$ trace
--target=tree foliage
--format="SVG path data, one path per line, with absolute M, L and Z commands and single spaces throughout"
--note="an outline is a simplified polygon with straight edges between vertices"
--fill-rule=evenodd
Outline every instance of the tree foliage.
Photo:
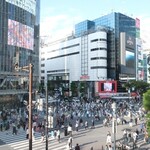
M 150 90 L 147 91 L 147 92 L 143 94 L 143 106 L 146 111 L 150 111 Z
M 150 90 L 147 91 L 147 92 L 143 94 L 143 106 L 146 111 L 147 111 L 146 120 L 146 126 L 149 136 L 150 134 Z
M 71 88 L 72 94 L 73 96 L 77 96 L 78 90 L 78 84 L 75 82 L 71 82 Z
M 126 88 L 131 90 L 131 92 L 133 87 L 134 89 L 134 91 L 138 91 L 141 95 L 142 94 L 147 91 L 147 90 L 150 86 L 149 83 L 146 82 L 141 80 L 137 81 L 135 80 L 131 80 L 127 82 L 124 84 L 124 88 L 125 86 Z

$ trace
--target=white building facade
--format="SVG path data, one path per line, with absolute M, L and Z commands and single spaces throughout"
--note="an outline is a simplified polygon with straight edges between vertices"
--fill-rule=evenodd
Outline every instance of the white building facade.
M 106 80 L 107 78 L 107 31 L 105 30 L 101 30 L 93 33 L 87 33 L 77 38 L 68 38 L 58 41 L 49 44 L 48 46 L 41 48 L 40 57 L 40 64 L 41 72 L 40 74 L 41 80 L 47 81 L 45 80 L 58 80 L 69 81 L 70 84 L 73 81 L 90 81 L 95 82 L 101 80 Z

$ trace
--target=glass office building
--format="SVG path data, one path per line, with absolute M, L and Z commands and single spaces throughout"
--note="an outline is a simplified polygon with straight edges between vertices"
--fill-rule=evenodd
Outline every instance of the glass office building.
M 21 93 L 21 90 L 27 90 L 28 88 L 28 74 L 30 73 L 23 71 L 19 70 L 17 73 L 15 69 L 13 65 L 17 63 L 20 67 L 27 66 L 31 63 L 34 65 L 33 83 L 33 87 L 36 88 L 36 83 L 38 83 L 39 65 L 39 32 L 40 10 L 40 0 L 24 0 L 26 1 L 19 0 L 15 1 L 11 0 L 1 0 L 0 3 L 0 58 L 0 94 L 3 95 L 10 94 L 14 94 L 16 90 Z
M 111 14 L 105 15 L 96 19 L 92 21 L 85 21 L 78 23 L 75 27 L 75 34 L 77 37 L 83 35 L 85 31 L 88 32 L 90 32 L 90 30 L 95 29 L 95 30 L 102 27 L 101 26 L 109 27 L 110 28 L 110 32 L 108 32 L 108 49 L 107 47 L 108 55 L 108 78 L 115 79 L 119 80 L 118 79 L 123 76 L 134 77 L 135 77 L 135 71 L 134 69 L 135 67 L 131 69 L 132 68 L 128 67 L 130 68 L 122 66 L 121 61 L 120 40 L 120 33 L 126 33 L 126 35 L 131 36 L 135 41 L 136 35 L 136 28 L 135 23 L 136 25 L 136 20 L 130 17 L 120 13 L 112 12 Z M 135 55 L 136 46 L 134 42 L 134 47 L 131 47 L 134 49 L 130 50 L 133 52 L 134 50 L 134 57 Z M 123 72 L 121 72 L 125 69 L 127 71 Z

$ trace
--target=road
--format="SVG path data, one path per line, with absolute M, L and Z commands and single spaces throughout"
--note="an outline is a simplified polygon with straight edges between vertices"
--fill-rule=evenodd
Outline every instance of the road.
M 102 124 L 102 119 L 99 123 L 98 121 L 97 124 L 94 129 L 88 128 L 86 131 L 84 128 L 80 128 L 78 132 L 74 131 L 73 132 L 73 148 L 78 142 L 79 146 L 80 144 L 81 150 L 91 150 L 91 147 L 93 147 L 93 150 L 100 150 L 105 147 L 106 141 L 107 133 L 109 130 L 112 136 L 112 142 L 113 140 L 112 127 L 103 127 Z M 8 135 L 4 134 L 4 132 L 0 132 L 0 139 L 2 139 L 8 144 L 4 145 L 4 142 L 0 141 L 0 150 L 12 150 L 17 149 L 19 150 L 24 149 L 28 150 L 28 140 L 25 139 L 25 134 L 23 130 L 21 134 L 12 136 L 11 133 Z M 61 140 L 60 144 L 56 139 L 50 139 L 49 146 L 49 150 L 66 150 L 66 145 L 68 138 L 69 137 L 64 137 L 64 133 L 62 131 L 61 136 Z M 129 124 L 125 124 L 123 125 L 119 125 L 117 126 L 116 143 L 118 143 L 118 141 L 122 139 L 123 131 L 125 129 L 132 131 L 134 131 L 138 128 L 139 130 L 139 125 L 131 127 L 129 127 Z M 34 140 L 33 143 L 33 150 L 44 150 L 45 148 L 45 143 L 41 143 L 41 139 L 40 134 L 36 134 L 35 142 Z M 150 149 L 150 144 L 145 144 L 143 141 L 143 138 L 139 138 L 142 139 L 142 140 L 138 140 L 138 146 L 141 145 L 141 148 L 136 149 L 139 150 L 143 150 L 147 148 L 147 150 Z M 141 137 L 143 136 L 141 133 Z

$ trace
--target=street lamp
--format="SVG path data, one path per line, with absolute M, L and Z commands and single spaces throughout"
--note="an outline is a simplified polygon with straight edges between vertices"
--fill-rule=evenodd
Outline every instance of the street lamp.
M 112 128 L 112 132 L 114 136 L 114 150 L 116 150 L 116 129 L 117 125 L 116 122 L 117 124 L 116 119 L 116 102 L 113 102 L 112 105 L 113 113 L 113 117 Z
M 34 65 L 30 64 L 27 66 L 19 67 L 18 63 L 16 63 L 15 66 L 15 70 L 17 71 L 21 70 L 29 72 L 29 150 L 32 150 L 32 89 L 33 75 L 33 66 Z

